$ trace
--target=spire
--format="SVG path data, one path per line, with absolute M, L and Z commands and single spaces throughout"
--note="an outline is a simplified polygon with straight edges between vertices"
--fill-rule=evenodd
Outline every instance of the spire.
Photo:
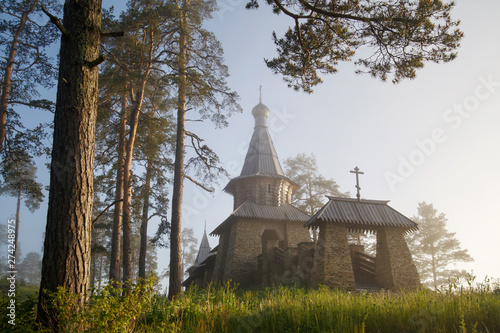
M 242 171 L 240 176 L 261 175 L 275 175 L 284 176 L 283 172 L 267 126 L 267 120 L 270 113 L 270 109 L 261 102 L 252 109 L 252 114 L 255 119 L 255 127 L 249 146 Z
M 239 176 L 230 180 L 224 190 L 234 196 L 234 210 L 248 200 L 260 205 L 274 206 L 277 207 L 283 204 L 289 204 L 291 200 L 291 195 L 299 186 L 284 176 L 270 133 L 267 126 L 267 122 L 270 112 L 269 108 L 263 104 L 261 98 L 260 101 L 252 110 L 252 114 L 255 119 L 255 125 L 253 133 L 241 172 Z
M 205 228 L 203 236 L 201 241 L 199 250 L 195 261 L 195 265 L 198 265 L 202 263 L 210 254 L 210 247 L 206 231 L 206 221 L 205 224 Z

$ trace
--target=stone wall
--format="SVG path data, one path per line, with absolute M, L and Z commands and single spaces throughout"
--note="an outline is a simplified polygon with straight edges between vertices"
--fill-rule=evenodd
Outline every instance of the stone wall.
M 296 247 L 299 243 L 306 242 L 311 242 L 311 237 L 308 229 L 304 227 L 304 222 L 296 221 L 286 221 L 287 233 L 287 242 L 285 243 L 285 247 Z
M 259 220 L 241 218 L 234 221 L 228 230 L 221 236 L 213 273 L 210 271 L 213 280 L 232 281 L 238 283 L 242 288 L 280 283 L 318 286 L 322 284 L 334 288 L 355 289 L 355 284 L 351 251 L 363 252 L 363 246 L 349 246 L 346 227 L 330 223 L 322 223 L 319 228 L 319 236 L 318 243 L 311 242 L 309 233 L 300 222 Z M 377 232 L 377 255 L 375 261 L 375 281 L 384 289 L 416 288 L 420 285 L 418 273 L 414 264 L 402 230 L 398 228 L 379 228 Z M 278 264 L 275 258 L 275 248 L 282 248 L 284 258 L 283 263 Z M 267 229 L 266 235 L 277 235 L 263 240 L 262 236 Z M 262 266 L 259 268 L 257 256 L 262 256 Z
M 403 230 L 398 228 L 385 228 L 377 230 L 377 245 L 376 268 L 376 281 L 382 287 L 388 289 L 413 289 L 420 287 L 420 281 L 418 272 L 415 266 L 404 236 Z
M 314 256 L 314 266 L 311 275 L 311 282 L 314 287 L 321 284 L 334 288 L 341 288 L 354 291 L 355 287 L 354 276 L 352 268 L 351 258 L 349 246 L 347 239 L 347 232 L 345 227 L 339 225 L 322 222 L 319 227 L 320 228 L 318 242 L 315 249 Z
M 261 283 L 262 279 L 257 276 L 258 268 L 257 256 L 262 253 L 262 238 L 263 228 L 262 221 L 240 218 L 235 221 L 232 225 L 225 271 L 224 276 L 224 281 L 231 280 L 241 285 L 242 287 L 253 286 Z M 281 238 L 284 236 L 283 223 L 275 222 L 270 223 L 266 223 L 266 229 L 276 229 Z
M 244 218 L 238 218 L 231 224 L 230 231 L 221 235 L 217 257 L 213 275 L 215 279 L 224 281 L 231 280 L 243 286 L 253 286 L 262 283 L 263 277 L 258 275 L 258 263 L 257 256 L 263 253 L 262 235 L 267 230 L 276 230 L 280 241 L 272 245 L 284 248 L 290 245 L 295 246 L 301 242 L 310 240 L 309 231 L 304 227 L 302 222 L 287 221 L 260 220 Z M 282 277 L 284 267 L 274 267 L 272 275 L 269 271 L 264 279 L 269 284 L 271 280 L 275 282 Z M 277 272 L 281 269 L 281 273 Z
M 212 275 L 212 281 L 222 281 L 224 277 L 225 266 L 226 262 L 229 243 L 229 232 L 224 232 L 219 236 L 219 241 L 215 264 Z

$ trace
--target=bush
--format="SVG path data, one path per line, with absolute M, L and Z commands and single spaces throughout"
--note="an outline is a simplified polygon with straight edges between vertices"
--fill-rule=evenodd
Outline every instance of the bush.
M 153 293 L 153 286 L 154 282 L 151 278 L 150 280 L 135 285 L 127 295 L 121 296 L 123 291 L 118 283 L 111 283 L 99 290 L 92 290 L 90 300 L 82 306 L 80 306 L 80 297 L 70 293 L 62 287 L 58 288 L 57 292 L 49 293 L 51 301 L 51 306 L 55 308 L 57 315 L 58 331 L 65 332 L 115 332 L 120 333 L 133 331 L 143 309 L 151 300 Z

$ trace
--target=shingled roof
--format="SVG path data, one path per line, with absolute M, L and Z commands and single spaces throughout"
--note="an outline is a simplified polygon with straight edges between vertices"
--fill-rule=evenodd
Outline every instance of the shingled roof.
M 285 178 L 281 165 L 267 126 L 267 119 L 270 113 L 269 108 L 261 102 L 253 108 L 252 113 L 255 119 L 255 125 L 254 130 L 240 175 L 230 180 L 224 190 L 231 193 L 235 182 L 248 177 L 262 177 Z
M 264 175 L 278 175 L 283 176 L 284 174 L 279 161 L 278 156 L 269 132 L 267 126 L 256 126 L 253 133 L 245 159 L 245 161 L 241 173 L 239 177 L 259 174 Z
M 397 227 L 405 229 L 407 231 L 414 231 L 418 229 L 417 224 L 386 204 L 390 201 L 368 200 L 359 200 L 350 198 L 328 197 L 329 201 L 306 223 L 306 227 L 315 227 L 322 221 L 341 224 L 351 229 L 358 230 L 373 230 L 379 227 Z
M 211 235 L 221 235 L 226 226 L 235 218 L 252 218 L 262 220 L 280 220 L 306 222 L 310 219 L 309 215 L 289 204 L 278 206 L 267 206 L 259 205 L 251 201 L 247 201 L 239 207 L 223 222 L 213 231 L 212 230 Z
M 205 229 L 196 259 L 194 265 L 198 265 L 202 263 L 210 254 L 211 250 L 206 232 L 206 230 Z

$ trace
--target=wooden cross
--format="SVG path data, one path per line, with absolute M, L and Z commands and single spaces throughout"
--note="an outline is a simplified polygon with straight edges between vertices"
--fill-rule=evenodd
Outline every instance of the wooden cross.
M 360 200 L 360 189 L 361 189 L 359 185 L 359 174 L 364 174 L 364 172 L 360 172 L 358 167 L 356 166 L 353 171 L 350 171 L 350 173 L 355 173 L 356 175 L 356 180 L 357 198 L 359 202 Z

